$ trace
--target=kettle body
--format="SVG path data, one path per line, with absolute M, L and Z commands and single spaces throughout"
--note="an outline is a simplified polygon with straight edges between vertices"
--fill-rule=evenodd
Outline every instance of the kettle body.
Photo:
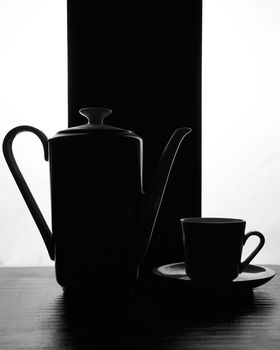
M 57 281 L 61 286 L 75 288 L 83 285 L 93 278 L 104 285 L 108 280 L 116 286 L 120 282 L 132 282 L 137 276 L 137 261 L 135 261 L 135 243 L 138 232 L 138 211 L 140 207 L 142 180 L 141 158 L 142 150 L 142 140 L 134 135 L 125 136 L 117 134 L 108 136 L 100 130 L 96 135 L 75 135 L 75 142 L 69 137 L 56 137 L 49 140 L 49 152 L 51 187 L 52 219 L 52 230 L 55 243 L 55 260 Z

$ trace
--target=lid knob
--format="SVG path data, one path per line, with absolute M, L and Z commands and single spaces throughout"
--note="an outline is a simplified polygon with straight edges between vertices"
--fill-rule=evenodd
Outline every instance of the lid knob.
M 103 119 L 110 115 L 112 112 L 112 110 L 107 108 L 99 107 L 91 107 L 87 108 L 83 108 L 79 110 L 79 113 L 84 116 L 88 119 L 88 124 L 94 125 L 98 125 L 103 123 Z

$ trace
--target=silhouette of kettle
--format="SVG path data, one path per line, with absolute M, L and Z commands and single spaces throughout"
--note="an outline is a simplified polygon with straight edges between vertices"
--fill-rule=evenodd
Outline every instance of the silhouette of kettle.
M 113 287 L 128 283 L 134 283 L 137 279 L 139 266 L 145 257 L 172 165 L 181 142 L 185 136 L 191 132 L 190 128 L 179 128 L 172 135 L 163 153 L 147 192 L 143 192 L 142 177 L 143 160 L 142 149 L 142 139 L 131 131 L 104 124 L 103 119 L 112 113 L 108 108 L 84 108 L 79 112 L 88 119 L 88 123 L 61 131 L 49 140 L 43 132 L 31 126 L 19 126 L 8 132 L 3 141 L 3 153 L 14 178 L 33 217 L 44 241 L 51 259 L 55 261 L 56 280 L 65 289 L 81 289 L 84 285 Z M 49 161 L 50 169 L 52 224 L 52 234 L 45 221 L 16 163 L 12 149 L 13 140 L 17 134 L 25 131 L 34 133 L 41 140 L 44 150 L 45 161 Z

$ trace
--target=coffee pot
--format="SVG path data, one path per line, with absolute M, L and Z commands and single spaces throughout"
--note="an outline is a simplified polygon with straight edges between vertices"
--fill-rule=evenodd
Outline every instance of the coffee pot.
M 143 166 L 142 139 L 133 132 L 104 124 L 103 119 L 112 113 L 108 108 L 83 108 L 79 112 L 88 119 L 88 123 L 58 132 L 54 137 L 48 139 L 42 131 L 30 126 L 19 126 L 8 132 L 3 141 L 3 151 L 6 161 L 42 236 L 51 259 L 55 261 L 56 281 L 66 290 L 81 290 L 85 285 L 94 288 L 116 288 L 137 281 L 139 268 L 145 257 L 171 169 L 178 149 L 185 136 L 191 132 L 190 127 L 178 128 L 171 137 L 166 147 L 147 191 L 143 192 Z M 45 160 L 49 162 L 50 169 L 52 232 L 49 228 L 21 173 L 13 155 L 12 144 L 15 136 L 22 132 L 32 132 L 40 139 L 43 146 Z

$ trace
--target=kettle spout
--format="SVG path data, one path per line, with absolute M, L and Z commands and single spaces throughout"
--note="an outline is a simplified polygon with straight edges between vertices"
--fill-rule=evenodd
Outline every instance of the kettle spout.
M 184 137 L 192 131 L 190 128 L 185 127 L 176 129 L 169 140 L 162 154 L 156 170 L 146 193 L 143 194 L 139 218 L 140 222 L 139 223 L 141 242 L 143 241 L 144 247 L 139 247 L 141 255 L 143 260 L 146 254 L 160 207 L 167 183 L 177 152 Z

